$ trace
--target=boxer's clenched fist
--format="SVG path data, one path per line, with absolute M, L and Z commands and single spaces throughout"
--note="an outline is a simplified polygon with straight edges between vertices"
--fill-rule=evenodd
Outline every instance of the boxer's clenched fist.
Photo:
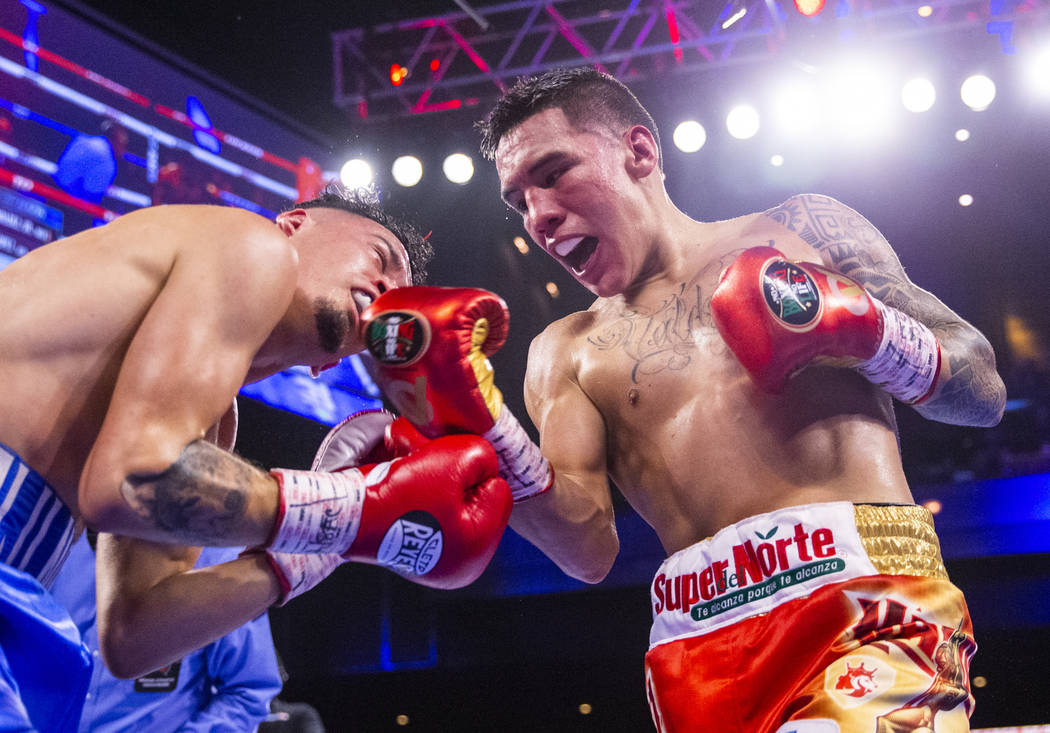
M 484 439 L 468 435 L 446 436 L 430 442 L 405 421 L 374 413 L 364 413 L 349 417 L 328 435 L 315 459 L 313 471 L 271 470 L 281 489 L 277 523 L 269 547 L 287 601 L 291 592 L 313 586 L 336 566 L 325 562 L 284 561 L 283 554 L 314 554 L 385 566 L 414 582 L 437 588 L 457 588 L 473 582 L 489 563 L 510 516 L 512 500 L 508 486 L 498 475 L 496 454 Z M 351 467 L 359 459 L 381 461 Z
M 843 360 L 873 382 L 904 402 L 919 403 L 933 392 L 940 367 L 940 348 L 935 336 L 925 325 L 870 296 L 858 282 L 814 263 L 789 261 L 774 247 L 757 247 L 746 250 L 725 270 L 711 299 L 711 311 L 717 328 L 739 361 L 762 389 L 778 393 L 791 376 L 822 357 Z
M 505 302 L 496 294 L 481 289 L 416 286 L 388 291 L 375 300 L 363 314 L 366 325 L 366 339 L 377 384 L 399 411 L 428 436 L 467 432 L 485 437 L 497 451 L 501 476 L 509 483 L 516 501 L 546 492 L 553 484 L 553 470 L 507 406 L 494 382 L 493 370 L 488 358 L 504 344 L 508 330 L 509 314 Z

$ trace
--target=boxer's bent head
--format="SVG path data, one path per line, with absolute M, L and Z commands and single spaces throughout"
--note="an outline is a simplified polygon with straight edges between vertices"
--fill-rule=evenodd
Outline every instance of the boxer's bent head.
M 337 184 L 329 184 L 319 196 L 313 199 L 297 203 L 294 207 L 307 209 L 319 207 L 337 209 L 370 219 L 387 229 L 402 243 L 408 255 L 412 273 L 412 283 L 418 285 L 425 284 L 427 276 L 426 268 L 433 256 L 433 247 L 413 224 L 406 219 L 395 215 L 381 206 L 378 195 L 369 188 L 350 189 Z
M 496 104 L 485 119 L 477 124 L 482 136 L 480 147 L 485 158 L 493 160 L 502 137 L 528 118 L 547 109 L 560 108 L 573 126 L 580 130 L 596 123 L 619 135 L 634 125 L 641 125 L 649 129 L 657 143 L 660 165 L 662 170 L 662 155 L 658 129 L 652 117 L 629 89 L 615 78 L 589 67 L 555 69 L 536 76 L 520 79 Z

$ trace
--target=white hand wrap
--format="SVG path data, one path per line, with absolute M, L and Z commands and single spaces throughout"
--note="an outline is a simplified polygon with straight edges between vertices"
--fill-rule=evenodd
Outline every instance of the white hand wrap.
M 267 558 L 276 575 L 282 590 L 281 596 L 276 605 L 282 606 L 292 599 L 313 588 L 323 580 L 337 567 L 345 561 L 340 555 L 332 553 L 322 554 L 295 554 L 267 552 Z
M 874 300 L 880 309 L 882 321 L 882 337 L 876 353 L 869 359 L 857 365 L 856 369 L 870 381 L 903 402 L 910 404 L 920 403 L 932 394 L 940 369 L 941 361 L 940 346 L 935 335 L 924 324 L 896 309 Z
M 483 436 L 493 447 L 497 454 L 500 475 L 509 485 L 515 502 L 519 502 L 547 491 L 553 484 L 553 470 L 546 458 L 542 456 L 540 449 L 531 439 L 504 402 L 498 421 Z
M 356 537 L 360 523 L 365 495 L 365 480 L 359 470 L 348 470 L 334 473 L 273 469 L 270 473 L 277 479 L 279 487 L 279 507 L 274 536 L 267 548 L 278 552 L 319 554 L 326 553 L 345 554 Z

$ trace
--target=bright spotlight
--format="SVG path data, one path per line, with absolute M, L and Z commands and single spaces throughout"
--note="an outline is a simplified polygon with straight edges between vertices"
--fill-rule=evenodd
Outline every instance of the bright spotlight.
M 923 18 L 927 18 L 931 16 L 933 12 L 932 6 L 925 4 L 918 7 L 916 12 L 919 16 Z
M 348 188 L 352 189 L 369 187 L 373 181 L 373 173 L 370 165 L 365 161 L 361 159 L 350 159 L 341 168 L 339 173 L 340 181 Z
M 448 180 L 461 185 L 467 183 L 472 177 L 474 172 L 474 168 L 472 160 L 469 156 L 461 153 L 455 153 L 448 156 L 443 163 L 443 171 Z
M 792 137 L 801 137 L 813 133 L 817 126 L 820 113 L 818 95 L 812 84 L 796 82 L 784 87 L 778 91 L 773 101 L 773 114 L 777 127 L 785 134 Z
M 410 187 L 416 185 L 421 180 L 422 174 L 422 164 L 420 160 L 413 156 L 404 155 L 399 157 L 393 162 L 391 172 L 396 182 L 400 185 L 406 187 Z
M 890 112 L 893 107 L 891 87 L 876 70 L 862 67 L 844 67 L 831 82 L 830 95 L 832 106 L 831 116 L 835 130 L 842 136 L 848 138 L 876 137 L 887 131 L 890 125 Z
M 783 166 L 784 162 L 784 157 L 779 154 L 773 154 L 770 159 L 770 164 L 775 167 L 779 167 Z
M 967 106 L 976 111 L 983 111 L 990 106 L 996 95 L 996 90 L 994 82 L 986 76 L 978 74 L 969 77 L 962 84 L 960 90 L 961 99 Z
M 975 198 L 970 194 L 963 194 L 958 197 L 958 202 L 960 206 L 967 207 L 973 204 Z
M 954 136 L 957 141 L 962 142 L 967 141 L 970 137 L 970 131 L 964 128 L 960 128 L 955 132 Z
M 905 108 L 911 112 L 918 113 L 928 111 L 934 104 L 936 97 L 936 91 L 931 81 L 922 77 L 909 80 L 902 88 L 901 99 Z
M 757 134 L 760 126 L 760 120 L 758 112 L 754 107 L 745 104 L 734 107 L 727 115 L 726 122 L 727 129 L 732 136 L 739 139 L 748 139 Z
M 703 126 L 699 123 L 692 120 L 681 122 L 674 130 L 673 135 L 673 141 L 676 147 L 683 152 L 692 153 L 697 151 L 702 148 L 706 141 L 706 132 Z
M 1026 63 L 1028 83 L 1034 93 L 1046 97 L 1050 96 L 1050 45 L 1046 45 L 1035 53 Z

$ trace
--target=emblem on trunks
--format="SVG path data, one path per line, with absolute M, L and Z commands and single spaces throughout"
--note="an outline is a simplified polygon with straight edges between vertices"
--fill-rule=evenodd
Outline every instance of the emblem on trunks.
M 782 259 L 776 258 L 767 261 L 762 270 L 762 291 L 767 305 L 774 316 L 787 328 L 794 331 L 807 331 L 814 327 L 818 321 L 822 306 L 820 295 L 813 280 L 807 272 L 797 265 Z
M 833 700 L 841 707 L 847 709 L 859 706 L 891 690 L 896 679 L 896 669 L 884 660 L 871 655 L 852 654 L 838 660 L 828 667 L 825 673 L 825 689 Z
M 368 323 L 365 336 L 367 348 L 373 357 L 382 364 L 393 366 L 406 366 L 416 361 L 428 349 L 430 338 L 430 328 L 427 320 L 419 314 L 407 311 L 388 311 L 380 314 Z

